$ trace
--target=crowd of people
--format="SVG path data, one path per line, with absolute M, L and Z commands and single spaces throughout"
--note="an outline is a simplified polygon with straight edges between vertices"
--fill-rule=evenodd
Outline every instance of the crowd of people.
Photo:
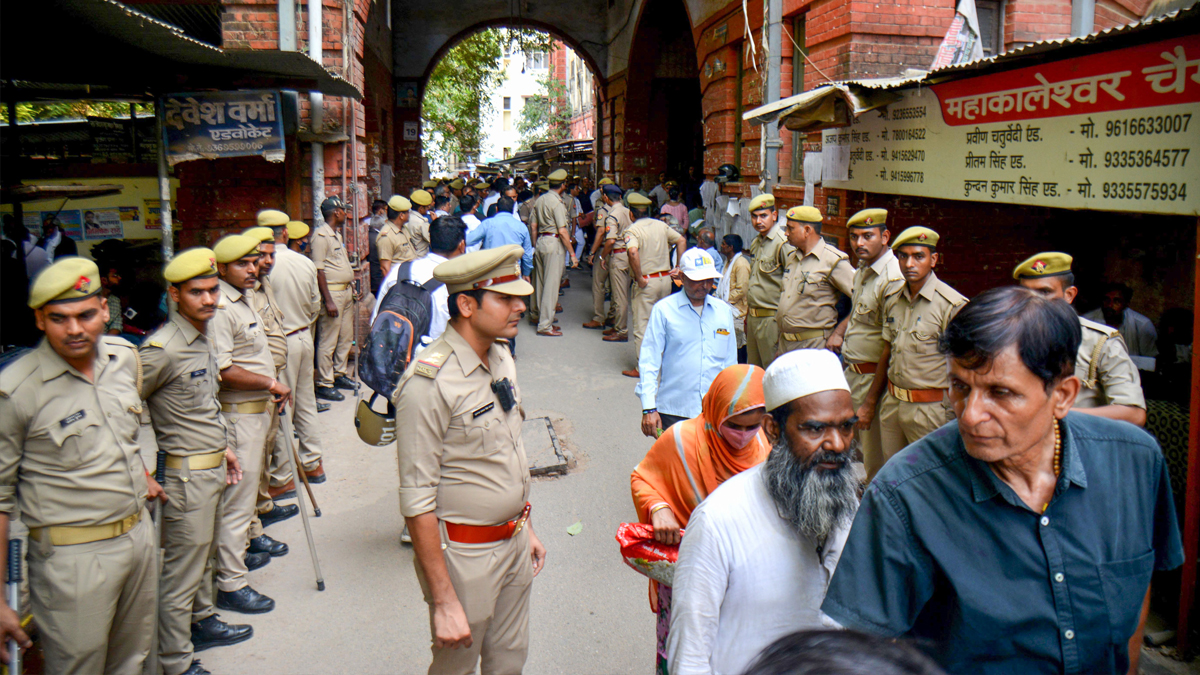
M 847 220 L 851 258 L 825 238 L 821 211 L 801 205 L 781 213 L 770 193 L 749 200 L 752 241 L 705 226 L 714 183 L 665 179 L 648 192 L 603 177 L 595 187 L 559 168 L 543 177 L 445 178 L 371 205 L 369 287 L 360 289 L 342 236 L 348 210 L 337 196 L 324 200 L 316 228 L 274 209 L 258 212 L 256 227 L 177 254 L 162 270 L 169 300 L 166 321 L 135 346 L 120 337 L 111 302 L 120 274 L 79 256 L 56 254 L 32 281 L 28 301 L 44 340 L 0 372 L 0 535 L 16 517 L 28 528 L 31 602 L 49 672 L 140 672 L 149 657 L 168 675 L 207 673 L 195 653 L 251 638 L 252 626 L 224 622 L 216 612 L 269 613 L 275 601 L 252 588 L 247 574 L 289 551 L 262 528 L 296 515 L 295 485 L 325 481 L 317 412 L 359 386 L 348 363 L 358 302 L 373 303 L 372 323 L 397 288 L 421 287 L 429 312 L 389 401 L 398 455 L 400 506 L 431 623 L 432 673 L 520 673 L 528 650 L 530 590 L 548 555 L 532 527 L 529 466 L 520 440 L 523 412 L 515 362 L 519 322 L 530 321 L 536 339 L 564 335 L 556 320 L 568 268 L 591 267 L 592 316 L 582 325 L 612 343 L 633 342 L 642 433 L 655 441 L 630 477 L 634 509 L 657 543 L 678 551 L 672 582 L 650 582 L 649 607 L 658 614 L 656 673 L 799 673 L 816 663 L 838 672 L 820 645 L 848 645 L 881 664 L 874 673 L 1124 672 L 1136 663 L 1152 572 L 1182 565 L 1182 550 L 1165 461 L 1147 423 L 1136 358 L 1156 342 L 1120 287 L 1110 290 L 1098 321 L 1076 315 L 1071 256 L 1047 251 L 1015 265 L 1012 285 L 967 298 L 936 277 L 940 233 L 916 225 L 892 238 L 885 209 L 867 208 Z M 138 424 L 150 420 L 163 472 L 139 455 Z M 14 608 L 2 608 L 0 636 L 29 644 Z M 146 503 L 156 502 L 158 533 Z

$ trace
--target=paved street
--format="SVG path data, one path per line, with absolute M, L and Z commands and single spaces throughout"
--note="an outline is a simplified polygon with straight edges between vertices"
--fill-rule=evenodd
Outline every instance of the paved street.
M 533 328 L 523 321 L 517 348 L 519 380 L 527 416 L 551 416 L 558 436 L 576 456 L 577 466 L 566 476 L 536 479 L 532 490 L 533 522 L 548 551 L 547 567 L 534 582 L 530 654 L 525 672 L 531 675 L 558 673 L 585 674 L 650 673 L 654 660 L 654 616 L 648 608 L 646 580 L 622 563 L 613 537 L 618 524 L 635 519 L 629 491 L 629 473 L 650 446 L 638 429 L 641 408 L 632 393 L 634 381 L 619 374 L 633 364 L 632 345 L 603 343 L 598 332 L 579 328 L 590 316 L 590 275 L 572 273 L 572 286 L 563 297 L 563 338 L 536 337 Z M 226 621 L 252 623 L 256 637 L 243 644 L 199 653 L 204 666 L 218 675 L 273 673 L 425 673 L 429 655 L 428 615 L 415 576 L 410 545 L 400 546 L 395 448 L 369 448 L 358 439 L 353 427 L 353 397 L 320 415 L 329 482 L 314 487 L 324 515 L 311 520 L 327 588 L 317 593 L 300 517 L 272 526 L 267 533 L 289 544 L 292 552 L 251 575 L 252 586 L 277 600 L 276 611 L 260 616 L 222 615 Z M 566 528 L 581 520 L 583 531 L 572 538 Z

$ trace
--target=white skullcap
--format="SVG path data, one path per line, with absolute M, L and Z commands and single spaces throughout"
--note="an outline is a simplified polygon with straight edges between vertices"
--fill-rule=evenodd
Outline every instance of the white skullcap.
M 820 392 L 839 389 L 850 391 L 841 363 L 833 352 L 823 349 L 802 349 L 788 352 L 775 359 L 766 370 L 763 382 L 764 396 L 767 410 L 771 411 L 794 400 Z

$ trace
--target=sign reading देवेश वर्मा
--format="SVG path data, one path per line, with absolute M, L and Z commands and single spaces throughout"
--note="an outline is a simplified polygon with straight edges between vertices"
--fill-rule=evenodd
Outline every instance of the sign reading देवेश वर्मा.
M 1200 142 L 1200 36 L 1193 35 L 1005 72 L 899 91 L 903 98 L 881 110 L 866 113 L 850 127 L 822 131 L 823 146 L 850 146 L 850 173 L 847 181 L 825 181 L 825 187 L 962 200 L 1036 205 L 1061 208 L 1187 215 L 1200 215 L 1200 152 L 1191 157 Z
M 273 91 L 222 91 L 165 95 L 158 101 L 168 162 L 171 166 L 187 160 L 257 155 L 273 162 L 283 162 L 285 155 L 279 94 Z

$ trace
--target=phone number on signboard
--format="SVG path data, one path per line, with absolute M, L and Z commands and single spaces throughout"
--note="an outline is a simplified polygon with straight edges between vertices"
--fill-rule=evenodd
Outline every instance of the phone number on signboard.
M 1156 201 L 1169 201 L 1186 200 L 1186 184 L 1138 182 L 1120 182 L 1118 183 L 1104 183 L 1102 187 L 1102 197 L 1112 199 L 1130 199 L 1139 200 L 1148 199 Z
M 263 144 L 259 143 L 239 142 L 234 142 L 230 143 L 194 144 L 188 144 L 187 148 L 189 152 L 202 153 L 222 152 L 237 151 L 254 151 L 259 152 L 263 150 Z
M 1111 137 L 1186 132 L 1189 126 L 1192 113 L 1181 114 L 1112 120 L 1106 121 L 1106 136 Z
M 1181 167 L 1186 166 L 1186 161 L 1190 150 L 1186 149 L 1177 149 L 1115 151 L 1105 152 L 1104 159 L 1105 168 L 1172 167 Z

